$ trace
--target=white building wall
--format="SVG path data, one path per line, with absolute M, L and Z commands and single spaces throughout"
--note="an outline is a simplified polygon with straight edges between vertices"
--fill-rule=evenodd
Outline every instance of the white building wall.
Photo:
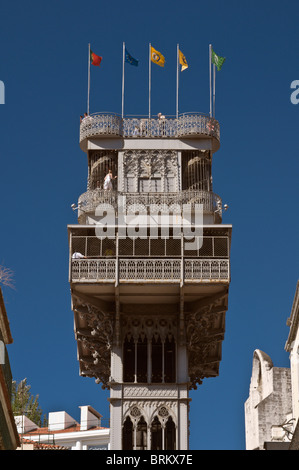
M 246 450 L 264 449 L 264 443 L 274 440 L 272 432 L 274 428 L 279 427 L 286 422 L 292 410 L 291 379 L 291 373 L 289 368 L 275 368 L 270 358 L 260 350 L 254 351 L 252 374 L 249 396 L 245 404 L 245 424 Z

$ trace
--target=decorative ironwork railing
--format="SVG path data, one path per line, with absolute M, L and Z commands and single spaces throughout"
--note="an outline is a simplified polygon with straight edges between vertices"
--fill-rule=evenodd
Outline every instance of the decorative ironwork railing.
M 199 260 L 189 259 L 142 259 L 114 259 L 95 260 L 78 259 L 72 260 L 71 275 L 72 282 L 84 282 L 88 281 L 97 282 L 134 282 L 180 282 L 211 281 L 215 280 L 222 281 L 229 281 L 230 275 L 228 259 Z
M 114 282 L 118 281 L 127 283 L 132 282 L 165 282 L 170 283 L 205 281 L 229 281 L 230 276 L 229 263 L 228 259 L 199 260 L 189 259 L 116 259 L 115 258 L 102 260 L 94 259 L 73 259 L 71 267 L 71 281 L 74 282 Z
M 226 280 L 230 278 L 229 268 L 229 264 L 228 260 L 191 260 L 187 259 L 189 260 L 185 260 L 185 280 L 204 279 L 210 279 L 208 280 L 216 279 L 220 280 L 222 279 Z
M 95 260 L 91 259 L 87 260 L 81 259 L 73 259 L 71 273 L 73 281 L 80 280 L 102 280 L 108 282 L 115 282 L 116 270 L 116 260 L 114 259 Z
M 95 113 L 83 119 L 80 125 L 80 142 L 87 138 L 97 136 L 109 136 L 129 138 L 134 138 L 138 137 L 145 138 L 178 138 L 204 135 L 216 138 L 220 140 L 219 122 L 205 114 L 197 113 L 182 113 L 178 118 L 168 117 L 164 119 L 132 117 L 122 118 L 120 115 L 112 113 Z
M 202 204 L 203 208 L 203 213 L 218 213 L 220 218 L 222 214 L 222 199 L 216 194 L 209 191 L 195 191 L 185 190 L 180 192 L 146 193 L 124 193 L 111 190 L 112 191 L 97 189 L 86 191 L 78 199 L 79 217 L 82 212 L 90 213 L 95 211 L 96 207 L 102 204 L 111 206 L 116 210 L 119 204 L 120 208 L 127 213 L 132 213 L 145 208 L 152 213 L 167 211 L 177 213 L 181 213 L 183 204 L 190 204 L 194 207 L 195 204 Z
M 178 259 L 119 259 L 119 281 L 134 281 L 138 280 L 143 281 L 165 281 L 170 282 L 174 281 L 178 282 L 181 277 L 181 261 Z

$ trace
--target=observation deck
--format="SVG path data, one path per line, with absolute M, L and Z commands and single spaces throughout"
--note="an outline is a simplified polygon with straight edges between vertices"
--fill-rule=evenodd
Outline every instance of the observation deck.
M 121 236 L 116 232 L 114 238 L 100 237 L 96 235 L 96 228 L 90 226 L 69 226 L 70 256 L 69 277 L 70 283 L 110 283 L 115 284 L 146 283 L 157 284 L 161 283 L 182 285 L 187 284 L 218 283 L 228 285 L 230 281 L 230 250 L 231 230 L 229 226 L 216 226 L 204 228 L 203 236 L 198 238 L 197 243 L 194 243 L 195 239 L 186 238 L 183 233 L 174 237 L 144 238 Z M 79 251 L 85 258 L 79 259 L 73 259 L 72 254 Z
M 98 137 L 128 139 L 134 139 L 138 138 L 147 139 L 169 139 L 212 138 L 212 143 L 213 151 L 218 151 L 220 144 L 220 131 L 219 122 L 208 115 L 195 112 L 193 113 L 184 113 L 179 115 L 178 118 L 171 116 L 166 116 L 162 119 L 145 117 L 127 117 L 123 118 L 119 115 L 114 113 L 95 113 L 90 115 L 83 119 L 80 125 L 80 146 L 83 151 L 87 151 L 87 140 Z
M 114 209 L 116 216 L 119 209 L 128 214 L 133 214 L 137 211 L 152 214 L 165 213 L 182 214 L 184 205 L 190 205 L 193 210 L 196 204 L 202 205 L 204 215 L 210 215 L 214 218 L 214 223 L 221 223 L 222 219 L 222 200 L 218 195 L 210 191 L 199 191 L 185 190 L 180 192 L 166 193 L 125 193 L 114 190 L 108 191 L 97 189 L 86 191 L 78 198 L 78 222 L 84 224 L 87 216 L 95 213 L 97 207 L 100 205 L 109 207 Z

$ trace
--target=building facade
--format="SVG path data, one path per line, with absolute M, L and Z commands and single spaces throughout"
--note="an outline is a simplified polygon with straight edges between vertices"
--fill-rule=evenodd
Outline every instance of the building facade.
M 287 321 L 287 325 L 290 328 L 288 337 L 285 346 L 285 350 L 289 353 L 290 361 L 291 376 L 292 398 L 292 428 L 293 432 L 289 450 L 299 450 L 299 281 L 297 281 L 296 289 L 290 316 Z
M 290 421 L 292 414 L 291 375 L 290 368 L 282 368 L 274 367 L 272 361 L 269 356 L 260 350 L 255 350 L 253 357 L 252 377 L 250 385 L 249 396 L 245 403 L 245 420 L 246 450 L 264 450 L 267 443 L 279 442 L 280 443 L 289 442 L 289 434 L 283 429 L 283 425 Z
M 204 378 L 218 376 L 221 357 L 221 347 L 224 336 L 230 277 L 230 261 L 231 225 L 222 225 L 222 200 L 213 192 L 212 169 L 213 156 L 220 146 L 219 123 L 211 117 L 196 113 L 180 115 L 177 119 L 164 117 L 160 119 L 121 118 L 117 115 L 99 113 L 87 117 L 80 123 L 80 147 L 86 153 L 88 173 L 87 191 L 78 198 L 78 224 L 68 226 L 69 246 L 69 274 L 80 375 L 92 377 L 110 391 L 110 449 L 158 450 L 189 449 L 189 391 L 201 384 Z
M 9 323 L 3 297 L 1 287 L 0 290 L 0 450 L 15 450 L 19 444 L 19 438 L 14 420 L 11 402 L 12 392 L 12 376 L 7 348 L 6 346 L 13 342 Z
M 245 422 L 246 450 L 299 450 L 299 427 L 298 423 L 299 415 L 299 312 L 299 283 L 298 281 L 290 317 L 286 320 L 290 329 L 285 348 L 290 355 L 290 368 L 284 368 L 274 367 L 271 358 L 259 349 L 254 352 L 253 359 L 252 375 L 250 385 L 249 396 L 245 403 Z
M 48 415 L 48 426 L 40 428 L 33 422 L 25 416 L 16 416 L 15 420 L 21 439 L 21 444 L 18 450 L 41 450 L 49 448 L 55 450 L 109 450 L 110 430 L 102 425 L 102 417 L 95 409 L 90 406 L 80 406 L 80 421 L 79 423 L 67 413 L 65 411 L 51 412 Z

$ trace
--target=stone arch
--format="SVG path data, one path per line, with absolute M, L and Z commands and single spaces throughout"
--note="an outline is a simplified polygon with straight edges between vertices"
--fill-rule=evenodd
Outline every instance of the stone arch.
M 151 450 L 176 450 L 176 444 L 177 424 L 175 416 L 169 406 L 162 404 L 153 412 L 150 421 L 151 445 Z
M 167 421 L 168 417 L 171 417 L 176 426 L 177 425 L 176 421 L 176 417 L 174 413 L 171 409 L 167 404 L 162 404 L 156 408 L 152 413 L 149 420 L 150 424 L 154 419 L 156 415 L 161 423 L 162 424 L 163 424 Z
M 272 375 L 273 363 L 271 359 L 267 354 L 262 351 L 258 349 L 254 351 L 253 358 L 252 374 L 250 386 L 250 390 L 252 394 L 257 394 L 256 399 L 260 400 L 266 397 L 272 390 Z
M 123 418 L 123 422 L 125 421 L 127 417 L 131 417 L 129 418 L 133 421 L 131 422 L 137 422 L 140 418 L 142 415 L 146 421 L 146 417 L 144 412 L 138 404 L 134 403 L 133 403 L 128 409 L 125 413 Z

